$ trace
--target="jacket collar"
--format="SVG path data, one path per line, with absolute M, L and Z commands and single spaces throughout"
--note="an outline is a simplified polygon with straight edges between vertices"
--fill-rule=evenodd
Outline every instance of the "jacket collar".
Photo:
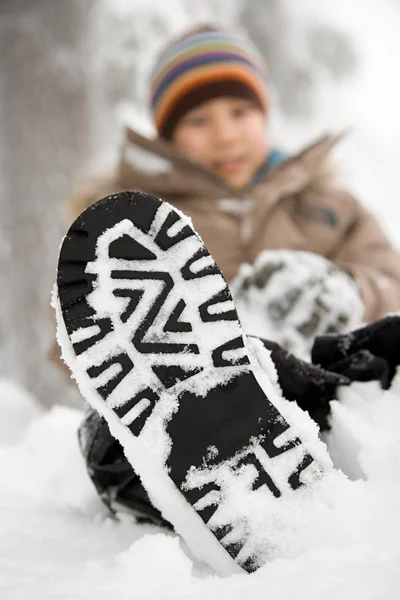
M 161 196 L 170 194 L 189 198 L 201 195 L 215 197 L 227 196 L 241 198 L 242 194 L 210 170 L 180 151 L 169 142 L 160 138 L 149 139 L 126 127 L 125 140 L 123 145 L 119 169 L 120 184 L 129 188 L 132 182 Z
M 269 202 L 275 202 L 283 197 L 299 193 L 319 178 L 323 169 L 324 163 L 333 147 L 344 137 L 345 133 L 340 133 L 335 135 L 329 134 L 325 135 L 314 142 L 295 155 L 289 158 L 273 170 L 268 177 L 257 186 L 254 191 L 256 195 L 268 195 Z
M 269 176 L 272 171 L 287 159 L 287 155 L 281 151 L 277 148 L 273 148 L 270 152 L 266 159 L 256 173 L 251 182 L 250 186 L 252 189 L 265 180 L 267 176 Z
M 138 187 L 148 190 L 157 195 L 188 197 L 219 197 L 248 198 L 254 190 L 255 195 L 268 190 L 275 201 L 283 196 L 300 192 L 316 178 L 321 170 L 322 164 L 331 150 L 344 135 L 325 135 L 295 155 L 280 163 L 259 182 L 251 189 L 238 190 L 210 170 L 181 152 L 169 142 L 160 138 L 150 139 L 141 135 L 130 128 L 126 128 L 126 133 L 119 168 L 120 184 L 129 188 L 133 183 Z

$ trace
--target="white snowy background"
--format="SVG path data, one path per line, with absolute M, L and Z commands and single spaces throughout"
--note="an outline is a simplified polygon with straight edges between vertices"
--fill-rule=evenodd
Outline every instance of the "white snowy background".
M 0 278 L 0 597 L 5 600 L 55 598 L 256 598 L 293 599 L 399 599 L 400 524 L 399 382 L 384 396 L 376 386 L 349 391 L 334 407 L 333 429 L 327 440 L 334 462 L 350 476 L 334 485 L 322 521 L 317 513 L 293 548 L 289 544 L 286 558 L 268 564 L 251 577 L 244 574 L 223 580 L 192 560 L 179 538 L 156 528 L 137 526 L 128 518 L 112 522 L 96 497 L 79 455 L 75 433 L 83 407 L 77 392 L 45 358 L 53 337 L 49 300 L 59 243 L 66 226 L 60 215 L 62 199 L 87 170 L 112 166 L 121 136 L 121 120 L 127 120 L 145 131 L 151 130 L 145 102 L 146 76 L 155 53 L 166 40 L 189 25 L 211 19 L 226 24 L 236 23 L 248 31 L 269 61 L 274 107 L 271 117 L 271 136 L 285 149 L 292 152 L 324 132 L 352 128 L 334 156 L 344 182 L 378 215 L 394 243 L 399 246 L 398 165 L 400 154 L 400 82 L 398 64 L 400 53 L 400 2 L 396 0 L 296 0 L 204 0 L 197 2 L 186 0 L 62 0 L 0 0 L 0 118 L 2 135 L 0 146 Z

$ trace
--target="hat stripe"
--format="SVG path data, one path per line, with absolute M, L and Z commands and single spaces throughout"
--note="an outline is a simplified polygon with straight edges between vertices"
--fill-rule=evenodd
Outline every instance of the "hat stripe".
M 163 75 L 188 58 L 213 53 L 217 55 L 220 54 L 230 53 L 235 56 L 240 57 L 247 60 L 251 69 L 253 69 L 258 72 L 260 76 L 266 77 L 266 71 L 262 64 L 259 64 L 252 60 L 252 58 L 247 51 L 238 51 L 238 48 L 229 43 L 221 44 L 210 43 L 209 41 L 201 45 L 201 47 L 191 47 L 176 56 L 169 61 L 161 65 L 153 72 L 152 81 L 152 86 L 156 86 L 158 82 L 163 76 Z
M 265 90 L 259 81 L 248 72 L 248 69 L 240 67 L 235 60 L 226 66 L 228 67 L 222 75 L 220 68 L 199 68 L 195 79 L 191 72 L 183 76 L 170 87 L 166 91 L 165 96 L 163 97 L 159 107 L 155 112 L 155 118 L 157 129 L 161 128 L 171 110 L 178 100 L 184 96 L 190 91 L 205 85 L 214 81 L 233 80 L 242 82 L 254 90 L 257 96 L 261 98 L 265 98 Z M 266 98 L 263 105 L 266 110 Z
M 199 54 L 203 51 L 207 51 L 211 48 L 215 51 L 219 50 L 223 51 L 228 49 L 234 53 L 249 57 L 254 65 L 255 62 L 262 73 L 265 71 L 265 65 L 256 53 L 255 49 L 249 52 L 249 46 L 239 42 L 232 42 L 231 36 L 216 36 L 210 39 L 209 35 L 203 35 L 203 39 L 197 41 L 194 39 L 184 40 L 181 47 L 177 46 L 173 46 L 167 54 L 161 58 L 153 70 L 152 76 L 152 80 L 156 79 L 161 72 L 173 65 L 175 61 L 180 61 L 184 55 L 194 53 Z
M 152 107 L 155 109 L 162 95 L 167 87 L 171 85 L 183 74 L 190 70 L 195 79 L 199 67 L 203 67 L 207 65 L 218 65 L 222 75 L 225 73 L 229 63 L 245 64 L 248 68 L 252 66 L 249 60 L 234 53 L 220 53 L 218 54 L 214 52 L 192 57 L 179 63 L 171 70 L 166 71 L 163 78 L 158 81 L 153 89 L 152 100 Z
M 249 50 L 250 44 L 246 44 L 234 33 L 222 31 L 224 30 L 212 29 L 210 30 L 200 31 L 188 36 L 185 36 L 174 43 L 167 49 L 161 58 L 156 68 L 157 70 L 164 63 L 166 63 L 177 55 L 184 51 L 189 47 L 200 47 L 204 44 L 213 43 L 211 44 L 226 43 L 237 47 L 241 47 L 244 52 L 248 54 Z

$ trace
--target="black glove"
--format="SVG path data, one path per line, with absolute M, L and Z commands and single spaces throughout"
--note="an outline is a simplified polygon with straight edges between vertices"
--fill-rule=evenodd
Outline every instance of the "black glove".
M 78 437 L 81 451 L 83 455 L 89 475 L 100 497 L 106 506 L 114 513 L 122 509 L 128 510 L 133 513 L 139 522 L 149 522 L 159 525 L 172 526 L 164 520 L 160 513 L 151 503 L 146 491 L 143 487 L 139 478 L 126 458 L 121 445 L 110 433 L 107 423 L 96 411 L 88 409 L 78 431 Z
M 348 385 L 352 382 L 347 376 L 330 371 L 297 358 L 273 341 L 262 340 L 263 344 L 271 353 L 271 357 L 277 370 L 280 387 L 285 398 L 290 401 L 296 401 L 299 406 L 308 413 L 312 419 L 316 421 L 322 431 L 330 429 L 328 418 L 330 414 L 330 400 L 334 399 L 338 385 Z
M 385 317 L 368 325 L 347 334 L 317 336 L 312 349 L 312 362 L 328 370 L 345 376 L 354 381 L 364 381 L 379 380 L 383 389 L 389 389 L 397 368 L 400 363 L 400 316 L 395 315 Z

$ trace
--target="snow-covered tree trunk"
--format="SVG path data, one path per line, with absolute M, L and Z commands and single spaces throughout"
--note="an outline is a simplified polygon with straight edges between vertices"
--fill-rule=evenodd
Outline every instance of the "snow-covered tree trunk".
M 86 88 L 87 82 L 85 68 L 87 20 L 90 3 L 77 0 L 58 2 L 51 0 L 14 0 L 2 3 L 0 25 L 2 136 L 1 173 L 0 274 L 2 278 L 2 300 L 0 304 L 0 342 L 1 371 L 16 378 L 36 393 L 46 403 L 63 399 L 56 396 L 71 393 L 72 386 L 64 386 L 60 375 L 45 359 L 53 336 L 49 301 L 62 225 L 59 213 L 62 198 L 68 191 L 83 159 L 88 154 L 90 133 Z

